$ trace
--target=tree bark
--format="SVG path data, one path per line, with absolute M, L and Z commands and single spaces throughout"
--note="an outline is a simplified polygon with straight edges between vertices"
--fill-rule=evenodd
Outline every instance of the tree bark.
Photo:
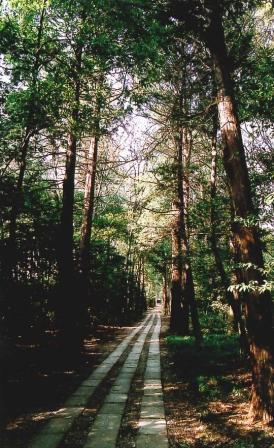
M 190 167 L 192 147 L 192 136 L 191 131 L 184 127 L 182 131 L 183 133 L 183 168 L 184 166 L 183 173 L 183 188 L 184 208 L 184 212 L 186 232 L 187 239 L 189 240 L 190 235 L 189 222 L 189 212 L 190 190 Z
M 25 174 L 27 166 L 27 158 L 29 149 L 30 141 L 36 131 L 36 126 L 34 118 L 36 109 L 36 99 L 35 97 L 37 89 L 38 74 L 39 70 L 41 51 L 41 47 L 46 9 L 47 0 L 44 0 L 42 6 L 37 33 L 37 37 L 34 62 L 32 69 L 32 75 L 31 86 L 30 86 L 34 93 L 29 101 L 27 114 L 27 120 L 24 138 L 20 147 L 20 152 L 19 173 L 14 194 L 14 198 L 11 210 L 9 229 L 9 236 L 7 256 L 8 261 L 7 272 L 8 278 L 12 280 L 13 270 L 16 266 L 16 242 L 17 220 L 23 208 L 24 204 L 23 186 Z
M 188 335 L 190 331 L 189 324 L 190 326 L 190 299 L 189 295 L 191 291 L 189 287 L 189 265 L 187 259 L 187 249 L 188 245 L 187 243 L 186 226 L 187 212 L 186 207 L 188 204 L 188 200 L 187 195 L 189 186 L 185 168 L 185 151 L 188 151 L 188 147 L 186 150 L 186 129 L 181 127 L 178 131 L 177 148 L 177 180 L 178 184 L 177 187 L 179 202 L 181 207 L 180 232 L 182 256 L 182 281 L 181 279 L 182 287 L 182 308 L 183 312 L 182 327 L 182 334 Z M 180 111 L 182 114 L 182 104 L 180 104 Z
M 179 333 L 185 333 L 185 328 L 188 324 L 188 320 L 184 319 L 189 315 L 183 310 L 182 303 L 182 296 L 183 292 L 182 287 L 183 260 L 182 243 L 182 232 L 184 220 L 183 199 L 183 162 L 182 143 L 179 136 L 176 137 L 176 143 L 177 157 L 175 158 L 177 179 L 176 177 L 176 197 L 172 204 L 173 215 L 171 233 L 172 266 L 171 267 L 171 300 L 170 323 L 170 330 Z
M 143 255 L 140 255 L 139 262 L 138 284 L 139 293 L 138 296 L 138 301 L 136 309 L 137 313 L 138 317 L 139 315 L 140 317 L 146 308 L 145 297 L 145 260 Z
M 226 301 L 231 307 L 233 314 L 233 324 L 234 330 L 240 334 L 243 349 L 246 350 L 247 336 L 244 322 L 242 316 L 241 304 L 239 296 L 234 296 L 234 294 L 228 290 L 230 283 L 223 264 L 218 246 L 216 226 L 216 209 L 215 205 L 216 199 L 216 187 L 217 172 L 216 168 L 217 160 L 217 124 L 215 116 L 213 119 L 212 148 L 211 167 L 210 190 L 210 215 L 211 231 L 210 240 L 212 252 L 214 257 L 217 270 L 224 290 Z
M 34 133 L 30 128 L 27 128 L 23 142 L 21 147 L 20 154 L 21 154 L 19 166 L 19 173 L 17 181 L 14 200 L 11 212 L 10 225 L 9 236 L 10 240 L 14 241 L 16 237 L 17 219 L 21 210 L 23 206 L 23 184 L 27 163 L 27 154 L 30 140 Z
M 73 239 L 73 223 L 74 189 L 76 159 L 77 141 L 76 135 L 71 131 L 68 136 L 66 156 L 65 174 L 63 182 L 63 194 L 60 229 L 60 256 L 59 263 L 61 283 L 65 283 L 71 279 L 74 275 Z
M 189 309 L 191 314 L 194 335 L 197 342 L 201 343 L 202 337 L 195 298 L 194 286 L 191 268 L 189 252 L 189 246 L 186 231 L 184 204 L 184 184 L 183 180 L 184 176 L 183 157 L 184 139 L 185 137 L 184 130 L 181 126 L 177 133 L 176 143 L 177 151 L 176 165 L 177 177 L 177 197 L 173 202 L 173 206 L 174 216 L 172 226 L 172 260 L 171 305 L 171 314 L 170 325 L 172 330 L 184 334 L 188 334 L 189 330 Z
M 59 265 L 60 280 L 62 284 L 70 283 L 70 281 L 74 276 L 73 238 L 73 223 L 74 201 L 75 177 L 76 158 L 78 138 L 77 128 L 79 123 L 80 91 L 81 85 L 80 78 L 80 74 L 82 63 L 82 46 L 80 45 L 76 51 L 76 57 L 75 66 L 72 71 L 72 75 L 74 86 L 74 101 L 72 109 L 70 129 L 68 134 L 65 167 L 65 173 L 63 183 L 63 191 L 60 230 Z
M 191 136 L 187 128 L 182 128 L 181 133 L 183 157 L 182 169 L 183 187 L 183 208 L 184 218 L 182 224 L 182 234 L 183 260 L 183 302 L 186 308 L 186 312 L 188 313 L 188 309 L 190 310 L 193 332 L 197 343 L 202 342 L 202 335 L 199 320 L 197 307 L 195 297 L 195 293 L 193 277 L 191 263 L 189 241 L 189 205 L 190 183 L 190 171 L 191 149 L 192 143 Z M 185 331 L 189 330 L 186 326 Z
M 180 333 L 182 332 L 183 319 L 182 300 L 182 252 L 181 229 L 181 223 L 183 214 L 182 205 L 179 201 L 179 199 L 175 199 L 172 205 L 173 215 L 171 235 L 172 243 L 172 262 L 171 285 L 171 304 L 170 327 L 171 332 Z
M 247 284 L 254 281 L 259 285 L 263 284 L 264 277 L 259 269 L 264 268 L 261 242 L 255 225 L 249 224 L 248 220 L 254 216 L 255 211 L 253 205 L 249 178 L 239 122 L 237 114 L 232 81 L 229 70 L 229 62 L 225 40 L 221 14 L 218 3 L 211 1 L 211 7 L 210 24 L 205 36 L 207 44 L 212 56 L 217 90 L 218 111 L 221 134 L 224 148 L 223 153 L 224 164 L 230 187 L 230 193 L 235 214 L 235 220 L 232 228 L 239 258 L 242 263 L 251 263 L 251 268 L 242 270 L 242 279 Z M 258 288 L 245 294 L 245 311 L 250 349 L 253 380 L 252 388 L 251 413 L 255 419 L 272 420 L 274 416 L 273 381 L 273 343 L 271 297 L 269 292 L 259 293 Z
M 163 307 L 163 311 L 165 316 L 168 316 L 170 311 L 168 292 L 167 272 L 167 266 L 165 266 L 164 269 L 162 277 L 162 293 Z
M 90 253 L 89 253 L 93 219 L 94 209 L 95 187 L 96 174 L 98 153 L 99 141 L 99 136 L 95 135 L 93 142 L 90 145 L 88 159 L 88 163 L 85 182 L 84 202 L 83 209 L 83 217 L 81 230 L 80 251 L 80 270 L 83 275 L 87 279 L 90 267 L 90 263 L 89 259 Z
M 79 44 L 75 52 L 76 56 L 71 75 L 74 87 L 74 98 L 70 122 L 70 128 L 68 134 L 65 167 L 65 173 L 63 183 L 63 188 L 62 205 L 59 232 L 58 264 L 59 266 L 59 283 L 60 289 L 56 307 L 57 319 L 57 323 L 60 330 L 60 341 L 63 347 L 64 356 L 69 355 L 70 351 L 74 350 L 75 357 L 80 353 L 79 348 L 82 344 L 84 332 L 84 319 L 83 315 L 84 311 L 84 301 L 78 299 L 79 291 L 79 285 L 76 281 L 74 262 L 74 242 L 73 238 L 74 234 L 73 226 L 74 204 L 75 176 L 77 147 L 79 135 L 79 122 L 81 79 L 82 56 L 83 46 Z

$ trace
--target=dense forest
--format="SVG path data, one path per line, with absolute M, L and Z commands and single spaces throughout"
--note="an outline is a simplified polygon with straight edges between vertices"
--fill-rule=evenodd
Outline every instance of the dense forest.
M 274 416 L 272 299 L 273 277 L 273 85 L 274 62 L 272 1 L 263 0 L 2 0 L 0 22 L 0 147 L 0 227 L 0 334 L 1 420 L 9 419 L 7 384 L 20 347 L 33 346 L 49 351 L 54 344 L 64 364 L 78 359 L 87 342 L 100 328 L 132 325 L 161 300 L 162 314 L 169 324 L 168 338 L 179 341 L 191 341 L 193 351 L 201 354 L 209 339 L 218 343 L 218 337 L 233 337 L 239 348 L 237 355 L 252 376 L 250 414 L 254 421 L 271 422 Z

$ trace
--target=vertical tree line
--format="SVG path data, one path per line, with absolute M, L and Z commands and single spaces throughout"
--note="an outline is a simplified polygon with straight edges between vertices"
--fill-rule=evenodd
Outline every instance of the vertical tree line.
M 165 315 L 170 311 L 170 330 L 175 333 L 194 336 L 201 349 L 203 340 L 202 315 L 210 308 L 209 299 L 204 297 L 210 276 L 212 298 L 219 287 L 224 305 L 230 305 L 233 315 L 233 327 L 239 334 L 252 370 L 252 389 L 251 410 L 253 417 L 270 421 L 273 417 L 273 348 L 272 303 L 266 276 L 264 247 L 265 235 L 259 227 L 260 201 L 254 194 L 259 164 L 253 153 L 247 158 L 242 131 L 243 122 L 250 128 L 255 119 L 272 122 L 266 100 L 259 111 L 253 100 L 249 70 L 259 71 L 262 83 L 268 82 L 263 69 L 250 61 L 257 51 L 255 17 L 261 2 L 253 1 L 236 2 L 207 0 L 140 1 L 133 7 L 132 2 L 40 0 L 29 4 L 22 0 L 16 2 L 8 1 L 1 5 L 1 125 L 1 305 L 2 339 L 14 339 L 38 329 L 53 328 L 65 353 L 80 353 L 85 338 L 95 322 L 124 322 L 139 318 L 156 296 L 162 293 Z M 250 32 L 239 36 L 236 28 L 244 24 L 243 17 L 250 22 Z M 142 135 L 129 139 L 136 119 Z M 152 125 L 143 131 L 140 115 Z M 269 65 L 268 47 L 264 62 Z M 233 254 L 228 248 L 232 240 Z

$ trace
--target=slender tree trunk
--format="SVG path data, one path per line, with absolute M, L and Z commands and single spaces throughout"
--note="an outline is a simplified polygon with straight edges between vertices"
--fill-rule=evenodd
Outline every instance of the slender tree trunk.
M 162 292 L 163 308 L 164 314 L 165 316 L 169 315 L 169 302 L 168 291 L 167 272 L 167 266 L 165 266 L 162 278 Z
M 175 159 L 176 165 L 176 198 L 173 202 L 172 207 L 173 212 L 172 229 L 171 235 L 172 239 L 172 264 L 171 287 L 171 304 L 170 327 L 171 331 L 184 334 L 188 331 L 189 319 L 189 314 L 188 303 L 183 300 L 183 290 L 182 286 L 183 276 L 183 249 L 182 241 L 184 225 L 184 213 L 183 190 L 183 153 L 182 134 L 180 129 L 176 134 L 175 139 L 177 155 Z
M 147 309 L 146 296 L 145 279 L 145 259 L 146 258 L 142 257 L 142 280 L 141 284 L 142 296 L 142 312 L 143 312 Z
M 16 242 L 17 220 L 23 208 L 24 204 L 23 186 L 25 174 L 27 166 L 27 158 L 29 150 L 30 141 L 36 131 L 36 125 L 34 120 L 36 109 L 36 103 L 37 85 L 40 62 L 42 37 L 43 36 L 44 22 L 45 17 L 47 0 L 44 0 L 43 3 L 40 15 L 39 23 L 37 31 L 37 38 L 34 62 L 32 70 L 32 78 L 30 87 L 33 92 L 28 104 L 27 121 L 24 137 L 20 149 L 19 173 L 16 185 L 10 218 L 9 229 L 9 238 L 7 255 L 8 265 L 6 269 L 8 278 L 12 279 L 13 274 L 13 270 L 16 266 Z
M 144 295 L 145 293 L 145 261 L 143 256 L 142 258 L 142 289 Z
M 181 229 L 181 223 L 183 211 L 182 210 L 182 205 L 177 198 L 172 204 L 173 214 L 171 237 L 172 241 L 172 262 L 171 285 L 171 306 L 170 325 L 170 329 L 172 332 L 181 333 L 182 331 L 183 320 L 182 299 L 182 252 Z
M 82 62 L 82 48 L 80 45 L 76 52 L 76 63 L 72 75 L 74 83 L 74 102 L 72 110 L 70 130 L 68 134 L 66 155 L 65 168 L 65 173 L 63 183 L 63 191 L 61 217 L 60 228 L 59 268 L 61 284 L 70 284 L 70 280 L 74 277 L 73 237 L 73 223 L 74 201 L 75 178 L 76 158 L 78 138 L 77 129 L 79 122 L 80 92 L 81 83 L 80 80 L 80 74 Z
M 230 283 L 223 264 L 218 247 L 216 227 L 216 209 L 215 205 L 216 199 L 216 184 L 217 172 L 216 168 L 217 156 L 217 124 L 215 116 L 214 118 L 212 140 L 212 149 L 211 168 L 210 191 L 211 202 L 210 213 L 211 231 L 210 240 L 212 251 L 217 269 L 224 289 L 226 301 L 231 307 L 233 314 L 233 318 L 234 330 L 240 334 L 243 349 L 246 350 L 247 340 L 245 325 L 242 317 L 241 304 L 239 296 L 234 296 L 233 293 L 228 290 Z
M 182 129 L 180 128 L 175 139 L 176 143 L 177 156 L 176 159 L 176 178 L 177 198 L 173 203 L 174 216 L 172 228 L 172 270 L 171 293 L 171 322 L 173 322 L 175 313 L 176 313 L 175 322 L 176 320 L 177 331 L 183 334 L 189 334 L 189 302 L 184 288 L 186 280 L 186 264 L 183 258 L 185 254 L 184 248 L 185 236 L 185 222 L 183 176 L 184 172 L 183 167 L 183 138 Z M 180 103 L 180 112 L 182 112 L 182 106 Z M 175 308 L 173 302 L 177 303 L 176 304 Z M 180 318 L 180 323 L 178 322 Z
M 79 286 L 76 280 L 74 265 L 73 237 L 74 233 L 73 226 L 74 198 L 76 158 L 78 138 L 81 78 L 82 52 L 82 47 L 80 44 L 76 52 L 76 59 L 72 74 L 74 85 L 74 101 L 72 109 L 70 130 L 68 134 L 65 167 L 65 173 L 63 183 L 63 192 L 59 239 L 59 255 L 58 259 L 59 269 L 60 291 L 56 308 L 58 325 L 60 329 L 61 342 L 63 346 L 65 355 L 69 354 L 69 350 L 75 349 L 75 355 L 78 354 L 79 348 L 82 342 L 84 333 L 83 324 L 84 301 L 78 299 L 79 290 Z
M 27 166 L 27 160 L 29 149 L 30 141 L 36 131 L 35 118 L 36 96 L 39 67 L 40 63 L 41 45 L 44 26 L 44 22 L 47 0 L 44 0 L 42 6 L 37 33 L 37 39 L 34 58 L 34 63 L 32 69 L 32 79 L 30 83 L 30 88 L 34 93 L 28 104 L 27 117 L 27 121 L 23 140 L 19 149 L 20 156 L 19 167 L 19 173 L 15 189 L 13 202 L 11 210 L 9 226 L 9 235 L 7 244 L 5 273 L 6 271 L 6 279 L 12 283 L 17 270 L 17 255 L 18 251 L 16 238 L 17 230 L 17 222 L 24 205 L 23 187 L 25 174 Z M 0 326 L 4 326 L 0 330 L 0 422 L 4 422 L 4 417 L 6 413 L 7 398 L 6 393 L 7 385 L 5 359 L 9 350 L 6 336 L 5 334 L 10 326 L 7 318 Z M 8 297 L 7 293 L 1 290 L 0 293 L 0 320 L 6 314 L 8 305 Z
M 60 275 L 61 283 L 66 283 L 74 277 L 73 239 L 73 219 L 74 197 L 74 188 L 76 159 L 77 139 L 76 135 L 71 131 L 68 136 L 66 156 L 65 175 L 63 182 L 63 195 L 60 230 Z
M 34 132 L 29 128 L 27 128 L 20 152 L 21 154 L 19 166 L 19 173 L 17 181 L 14 200 L 11 212 L 10 225 L 9 236 L 10 240 L 15 241 L 17 223 L 17 219 L 21 210 L 23 206 L 23 184 L 27 163 L 27 154 L 30 140 Z
M 258 285 L 262 285 L 264 279 L 260 269 L 264 268 L 261 243 L 256 226 L 248 223 L 248 220 L 254 216 L 254 210 L 248 173 L 238 116 L 237 115 L 232 82 L 229 71 L 229 63 L 222 22 L 221 13 L 217 2 L 211 1 L 211 22 L 206 37 L 207 44 L 211 52 L 214 66 L 214 72 L 217 89 L 218 109 L 220 127 L 224 148 L 224 164 L 229 182 L 231 198 L 235 214 L 235 220 L 233 224 L 233 231 L 239 257 L 241 263 L 251 263 L 251 268 L 243 270 L 242 275 L 243 281 L 248 284 L 255 281 Z M 253 417 L 268 421 L 274 419 L 273 374 L 273 342 L 271 297 L 269 292 L 259 293 L 258 289 L 248 291 L 245 296 L 245 311 L 250 349 L 253 380 L 252 388 L 251 411 Z
M 17 246 L 16 241 L 17 221 L 24 204 L 23 188 L 23 184 L 27 163 L 27 155 L 29 147 L 29 143 L 31 138 L 33 134 L 33 131 L 27 128 L 26 133 L 21 149 L 21 154 L 19 168 L 19 173 L 18 177 L 11 211 L 9 227 L 9 235 L 7 255 L 7 263 L 6 270 L 8 279 L 12 280 L 15 274 L 16 267 L 17 261 Z
M 145 288 L 144 267 L 144 259 L 143 254 L 139 256 L 138 266 L 137 277 L 138 291 L 136 307 L 136 312 L 138 316 L 142 315 L 143 312 L 145 308 L 145 304 L 144 300 L 145 294 Z
M 125 310 L 127 311 L 128 306 L 129 302 L 130 288 L 130 268 L 131 258 L 133 239 L 133 232 L 131 231 L 128 238 L 127 246 L 128 246 L 127 250 L 125 267 L 126 277 L 126 299 Z
M 183 131 L 183 165 L 184 169 L 183 170 L 183 188 L 184 208 L 185 224 L 186 230 L 186 234 L 188 241 L 190 237 L 189 214 L 190 189 L 190 167 L 192 147 L 192 136 L 191 132 L 187 128 L 183 128 L 182 133 Z
M 188 241 L 186 231 L 184 205 L 184 189 L 183 178 L 184 174 L 183 165 L 183 157 L 184 135 L 183 130 L 181 127 L 178 132 L 178 138 L 176 139 L 177 153 L 177 198 L 173 203 L 172 243 L 172 271 L 171 304 L 171 317 L 170 322 L 171 330 L 185 334 L 188 332 L 189 318 L 189 310 L 190 308 L 194 334 L 196 340 L 199 344 L 202 338 L 195 298 L 193 280 L 190 262 Z
M 182 159 L 181 169 L 182 171 L 182 198 L 184 218 L 182 222 L 182 241 L 183 257 L 182 280 L 182 296 L 184 321 L 183 333 L 187 335 L 190 333 L 190 316 L 191 308 L 195 295 L 190 262 L 189 261 L 188 253 L 189 243 L 188 245 L 189 237 L 189 216 L 188 212 L 189 208 L 189 196 L 190 192 L 189 175 L 190 156 L 191 152 L 188 131 L 185 127 L 181 129 Z
M 242 311 L 243 305 L 245 301 L 241 293 L 235 289 L 231 292 L 232 302 L 235 305 L 236 302 L 236 309 L 232 310 L 235 313 L 236 319 L 238 322 L 238 331 L 240 335 L 240 341 L 241 345 L 242 353 L 249 357 L 250 353 L 249 349 L 250 349 L 245 318 Z M 232 275 L 232 284 L 240 284 L 243 279 L 242 274 L 240 268 L 234 268 Z M 235 267 L 239 262 L 237 251 L 237 248 L 235 247 L 234 238 L 232 237 L 230 245 L 230 250 Z
M 182 231 L 183 263 L 183 301 L 190 310 L 193 331 L 196 341 L 200 343 L 202 339 L 202 335 L 199 320 L 197 307 L 195 297 L 195 293 L 191 262 L 189 242 L 189 205 L 190 183 L 190 170 L 191 148 L 192 143 L 191 136 L 187 128 L 182 128 L 182 144 L 183 160 L 182 167 L 183 171 L 182 175 L 183 181 L 183 205 L 184 219 L 182 223 Z M 189 330 L 186 326 L 185 331 Z M 186 313 L 188 313 L 188 309 L 186 309 Z
M 93 142 L 90 146 L 88 159 L 88 163 L 85 182 L 84 202 L 83 211 L 83 218 L 81 230 L 80 251 L 80 269 L 85 278 L 87 279 L 90 267 L 89 254 L 90 243 L 91 237 L 92 225 L 94 210 L 95 186 L 96 173 L 99 142 L 99 136 L 95 135 Z

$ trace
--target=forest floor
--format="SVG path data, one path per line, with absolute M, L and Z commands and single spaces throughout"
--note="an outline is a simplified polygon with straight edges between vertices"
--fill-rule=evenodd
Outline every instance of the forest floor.
M 162 318 L 162 324 L 160 341 L 161 351 L 161 371 L 169 448 L 271 448 L 274 444 L 274 433 L 272 428 L 258 423 L 252 423 L 248 417 L 248 404 L 251 379 L 239 355 L 237 340 L 234 336 L 205 336 L 204 346 L 198 350 L 191 339 L 170 335 L 168 331 L 168 318 Z M 46 422 L 54 415 L 54 411 L 62 406 L 65 401 L 97 365 L 101 363 L 128 334 L 132 327 L 121 327 L 99 326 L 96 335 L 87 340 L 85 353 L 75 363 L 65 367 L 60 363 L 60 354 L 52 339 L 47 349 L 22 341 L 17 347 L 9 367 L 8 411 L 9 415 L 6 428 L 0 435 L 0 448 L 28 448 L 34 435 L 40 432 Z M 145 372 L 149 355 L 149 346 L 153 330 L 152 326 L 147 334 L 140 358 L 134 372 L 117 439 L 116 448 L 134 448 L 136 444 L 144 388 Z M 122 367 L 137 339 L 137 335 L 114 367 L 106 377 L 91 401 L 86 412 L 68 434 L 60 446 L 64 448 L 76 448 L 84 446 L 87 435 L 87 427 L 95 420 L 105 396 L 121 373 Z M 160 405 L 156 403 L 157 411 Z
M 204 345 L 200 350 L 196 348 L 193 339 L 168 335 L 168 318 L 162 318 L 161 347 L 162 377 L 164 392 L 164 399 L 170 447 L 177 448 L 268 448 L 274 447 L 274 433 L 273 428 L 251 421 L 248 416 L 251 381 L 251 377 L 239 355 L 239 348 L 236 337 L 219 335 L 211 336 L 205 336 Z
M 126 327 L 99 325 L 94 334 L 85 342 L 85 350 L 77 360 L 73 360 L 68 364 L 64 364 L 54 335 L 48 335 L 46 343 L 41 344 L 28 341 L 18 342 L 9 361 L 7 371 L 8 383 L 7 398 L 7 411 L 8 417 L 6 426 L 0 433 L 0 448 L 27 448 L 33 436 L 53 414 L 54 410 L 60 408 L 65 400 L 89 374 L 124 338 L 131 327 Z

